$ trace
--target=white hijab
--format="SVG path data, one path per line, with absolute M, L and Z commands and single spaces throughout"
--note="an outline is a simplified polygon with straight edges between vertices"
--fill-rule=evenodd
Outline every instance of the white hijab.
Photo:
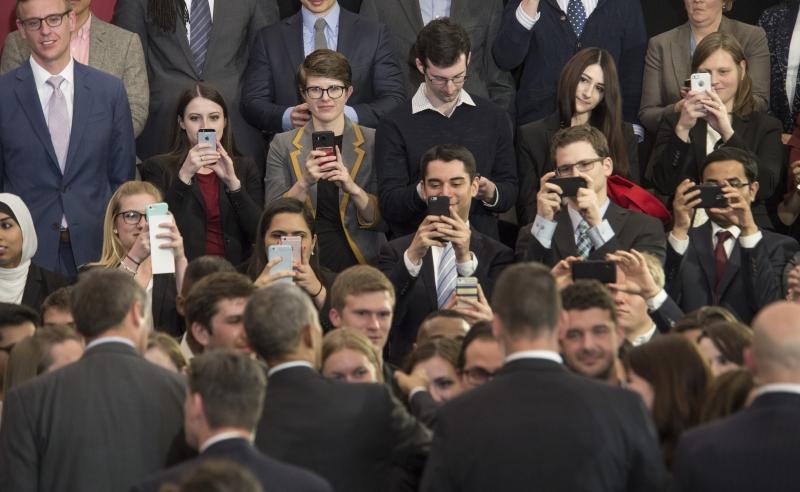
M 18 196 L 7 193 L 0 193 L 0 202 L 6 205 L 13 213 L 22 233 L 22 253 L 19 265 L 14 268 L 0 268 L 0 301 L 19 304 L 22 300 L 31 260 L 38 248 L 38 240 L 30 213 L 26 205 Z

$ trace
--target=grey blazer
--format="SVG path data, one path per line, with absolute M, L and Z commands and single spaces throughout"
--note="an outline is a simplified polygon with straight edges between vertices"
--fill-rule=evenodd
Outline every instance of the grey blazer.
M 499 0 L 452 0 L 450 18 L 462 25 L 469 34 L 471 45 L 471 57 L 464 89 L 470 94 L 488 99 L 505 109 L 513 108 L 514 94 L 514 82 L 510 73 L 500 70 L 495 63 L 491 51 L 501 23 L 503 12 L 503 2 Z M 423 80 L 421 75 L 414 66 L 414 57 L 411 53 L 419 31 L 424 27 L 418 0 L 364 0 L 361 6 L 360 15 L 387 25 L 392 37 L 392 51 L 403 71 L 403 77 L 407 97 L 412 97 Z
M 144 127 L 148 117 L 149 92 L 147 72 L 141 42 L 135 34 L 107 23 L 93 15 L 91 20 L 89 58 L 88 65 L 99 70 L 106 72 L 121 79 L 126 91 L 131 111 L 134 133 L 137 137 Z M 29 46 L 17 30 L 7 36 L 0 61 L 0 74 L 4 74 L 16 68 L 29 59 L 31 52 Z
M 356 259 L 362 264 L 376 264 L 381 245 L 387 242 L 384 233 L 377 230 L 382 226 L 377 197 L 377 179 L 373 163 L 375 130 L 357 125 L 346 119 L 345 128 L 343 135 L 342 158 L 354 182 L 368 193 L 377 214 L 371 223 L 364 222 L 358 215 L 356 206 L 350 202 L 350 195 L 339 190 L 339 210 L 347 241 Z M 301 177 L 306 158 L 312 149 L 311 136 L 314 130 L 310 123 L 301 128 L 278 134 L 272 140 L 268 154 L 265 182 L 265 201 L 267 206 L 287 192 Z M 308 191 L 306 202 L 312 211 L 316 212 L 317 189 L 314 185 Z
M 683 81 L 691 76 L 691 58 L 689 53 L 690 27 L 689 22 L 652 38 L 649 42 L 646 58 L 639 118 L 646 129 L 653 134 L 657 133 L 659 124 L 663 115 L 673 111 L 673 105 L 681 99 L 680 91 L 683 86 Z M 765 31 L 760 27 L 749 25 L 723 16 L 719 31 L 733 35 L 742 46 L 747 62 L 747 70 L 753 82 L 753 95 L 756 101 L 756 109 L 766 111 L 769 105 L 770 77 L 770 55 Z

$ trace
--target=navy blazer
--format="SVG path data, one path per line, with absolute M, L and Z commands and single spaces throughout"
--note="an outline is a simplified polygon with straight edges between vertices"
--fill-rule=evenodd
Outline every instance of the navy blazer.
M 791 103 L 788 99 L 786 84 L 789 50 L 795 24 L 800 8 L 800 2 L 793 0 L 789 2 L 776 5 L 764 11 L 758 20 L 758 25 L 765 29 L 770 55 L 770 66 L 771 70 L 770 87 L 770 112 L 782 122 L 784 133 L 791 133 L 795 126 L 795 120 L 800 111 L 800 76 L 796 81 L 794 97 Z
M 673 466 L 674 478 L 673 489 L 681 492 L 730 491 L 784 491 L 797 490 L 797 457 L 800 452 L 800 395 L 792 393 L 770 392 L 758 396 L 751 406 L 725 419 L 688 431 L 682 435 L 676 449 Z
M 207 460 L 228 460 L 243 466 L 255 475 L 262 486 L 264 492 L 333 492 L 332 488 L 324 479 L 313 473 L 298 467 L 280 462 L 261 453 L 250 443 L 246 440 L 241 438 L 231 438 L 214 443 L 196 458 L 156 474 L 133 488 L 130 492 L 158 492 L 163 485 L 170 484 L 177 484 L 190 475 L 193 470 Z
M 263 28 L 256 37 L 242 84 L 241 112 L 249 123 L 263 131 L 275 134 L 283 132 L 282 117 L 286 109 L 304 102 L 299 93 L 295 75 L 304 58 L 302 12 Z M 391 51 L 389 34 L 386 26 L 366 19 L 341 8 L 340 13 L 337 51 L 346 56 L 351 66 L 353 94 L 347 103 L 356 110 L 360 126 L 375 128 L 381 116 L 403 101 L 405 96 L 402 73 Z
M 764 230 L 762 240 L 753 248 L 742 248 L 737 240 L 728 260 L 721 282 L 719 299 L 714 298 L 713 288 L 716 274 L 710 220 L 701 226 L 689 230 L 689 247 L 681 256 L 668 243 L 665 270 L 667 291 L 685 313 L 707 305 L 719 305 L 728 309 L 747 325 L 759 310 L 772 302 L 779 300 L 782 295 L 781 283 L 784 267 L 798 249 L 798 242 L 790 237 Z
M 557 84 L 562 68 L 571 57 L 585 47 L 599 47 L 608 50 L 615 59 L 619 76 L 625 120 L 632 123 L 637 122 L 647 44 L 647 38 L 641 6 L 638 1 L 624 0 L 599 0 L 596 8 L 587 19 L 581 37 L 577 38 L 565 14 L 554 0 L 542 0 L 539 5 L 540 18 L 530 31 L 525 29 L 516 18 L 515 12 L 521 0 L 512 0 L 507 3 L 499 33 L 492 50 L 496 63 L 501 69 L 510 71 L 521 66 L 521 77 L 516 98 L 517 121 L 519 125 L 543 118 L 556 110 Z
M 118 186 L 134 178 L 135 152 L 131 114 L 125 89 L 120 79 L 82 64 L 74 62 L 74 95 L 71 133 L 64 175 L 60 170 L 35 84 L 30 63 L 26 63 L 0 78 L 0 190 L 20 196 L 29 208 L 35 225 L 39 246 L 33 262 L 48 270 L 59 271 L 59 232 L 62 215 L 66 216 L 71 234 L 71 243 L 76 265 L 99 260 L 103 236 L 103 219 L 107 202 Z

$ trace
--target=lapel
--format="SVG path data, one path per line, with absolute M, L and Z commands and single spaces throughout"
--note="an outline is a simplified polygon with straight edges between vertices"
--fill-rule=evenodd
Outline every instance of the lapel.
M 190 67 L 193 72 L 196 79 L 200 79 L 199 71 L 195 65 L 194 58 L 191 51 L 187 37 L 188 34 L 180 8 L 176 15 L 176 24 L 175 37 L 183 52 L 189 67 Z
M 710 293 L 714 293 L 715 264 L 711 237 L 712 233 L 711 221 L 708 221 L 700 227 L 690 229 L 689 233 L 690 241 L 690 247 L 693 247 L 697 252 L 697 261 L 706 278 L 706 291 Z
M 683 81 L 689 77 L 691 69 L 691 58 L 689 52 L 690 47 L 689 38 L 692 34 L 688 22 L 677 28 L 674 37 L 669 41 L 672 65 L 672 71 L 668 71 L 674 75 L 674 83 L 676 87 L 683 87 Z
M 424 27 L 418 0 L 399 0 L 400 6 L 404 11 L 415 32 L 419 32 Z M 451 5 L 451 17 L 455 17 L 453 13 L 454 8 Z M 457 0 L 453 0 L 453 4 L 455 4 Z
M 74 61 L 74 78 L 75 82 L 74 91 L 72 124 L 70 136 L 69 145 L 65 166 L 64 175 L 66 176 L 72 168 L 72 162 L 80 148 L 82 136 L 86 128 L 89 114 L 91 114 L 94 101 L 92 96 L 91 89 L 85 80 L 87 75 L 85 66 Z
M 695 125 L 690 131 L 691 152 L 695 155 L 693 155 L 695 164 L 694 169 L 690 170 L 695 174 L 689 177 L 696 181 L 701 180 L 700 169 L 706 157 L 707 133 L 707 124 L 705 120 L 701 118 L 697 120 Z M 689 169 L 683 170 L 688 173 Z
M 293 71 L 303 62 L 304 58 L 303 26 L 302 15 L 303 13 L 299 12 L 284 21 L 284 31 L 283 39 L 290 65 Z M 340 37 L 342 30 L 340 24 Z
M 290 159 L 295 182 L 302 180 L 302 171 L 306 154 L 310 151 L 304 151 L 304 147 L 310 149 L 312 145 L 311 138 L 313 130 L 310 122 L 307 125 L 297 130 L 292 142 L 294 149 L 290 151 Z M 312 187 L 306 197 L 305 203 L 315 216 L 316 211 L 316 187 Z M 303 158 L 303 163 L 300 162 Z
M 575 241 L 575 233 L 566 206 L 556 214 L 557 224 L 553 238 L 553 249 L 557 252 L 556 257 L 563 258 L 570 256 L 577 256 L 577 247 Z
M 719 291 L 719 297 L 718 301 L 723 298 L 726 291 L 731 285 L 741 266 L 741 255 L 739 242 L 738 239 L 734 241 L 734 245 L 727 262 L 723 276 L 720 282 Z
M 359 31 L 358 22 L 359 24 L 359 17 L 351 13 L 344 8 L 340 8 L 338 35 L 336 51 L 348 55 L 350 55 L 356 51 L 355 48 L 359 44 L 359 40 L 356 35 Z
M 36 87 L 30 63 L 30 61 L 26 61 L 16 72 L 17 83 L 15 87 L 15 92 L 21 107 L 30 122 L 33 129 L 50 158 L 50 162 L 58 174 L 61 175 L 51 138 L 46 122 Z
M 108 57 L 108 52 L 109 48 L 107 39 L 108 31 L 106 24 L 93 15 L 91 21 L 89 57 L 89 65 L 94 67 L 106 65 L 105 61 Z
M 455 19 L 462 19 L 467 20 L 469 17 L 469 13 L 467 10 L 467 0 L 452 0 L 450 8 L 449 17 Z
M 430 306 L 434 306 L 434 309 L 438 309 L 438 300 L 432 255 L 432 251 L 430 250 L 424 255 L 422 268 L 420 273 L 421 279 L 425 285 L 425 290 L 428 295 Z
M 617 237 L 618 237 L 623 228 L 629 214 L 628 210 L 618 206 L 609 198 L 609 205 L 604 216 L 604 219 L 608 220 L 609 224 Z

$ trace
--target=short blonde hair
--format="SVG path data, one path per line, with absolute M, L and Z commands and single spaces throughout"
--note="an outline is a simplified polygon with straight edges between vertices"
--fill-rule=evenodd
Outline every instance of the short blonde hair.
M 665 285 L 665 273 L 660 259 L 651 253 L 647 252 L 643 252 L 642 255 L 644 257 L 648 270 L 654 281 L 659 288 L 663 289 Z
M 353 350 L 365 356 L 369 362 L 375 366 L 377 378 L 379 382 L 383 383 L 383 377 L 381 369 L 380 357 L 377 350 L 366 336 L 362 333 L 353 329 L 345 328 L 338 328 L 331 331 L 324 336 L 322 351 L 322 366 L 331 355 L 342 350 L 348 349 Z

